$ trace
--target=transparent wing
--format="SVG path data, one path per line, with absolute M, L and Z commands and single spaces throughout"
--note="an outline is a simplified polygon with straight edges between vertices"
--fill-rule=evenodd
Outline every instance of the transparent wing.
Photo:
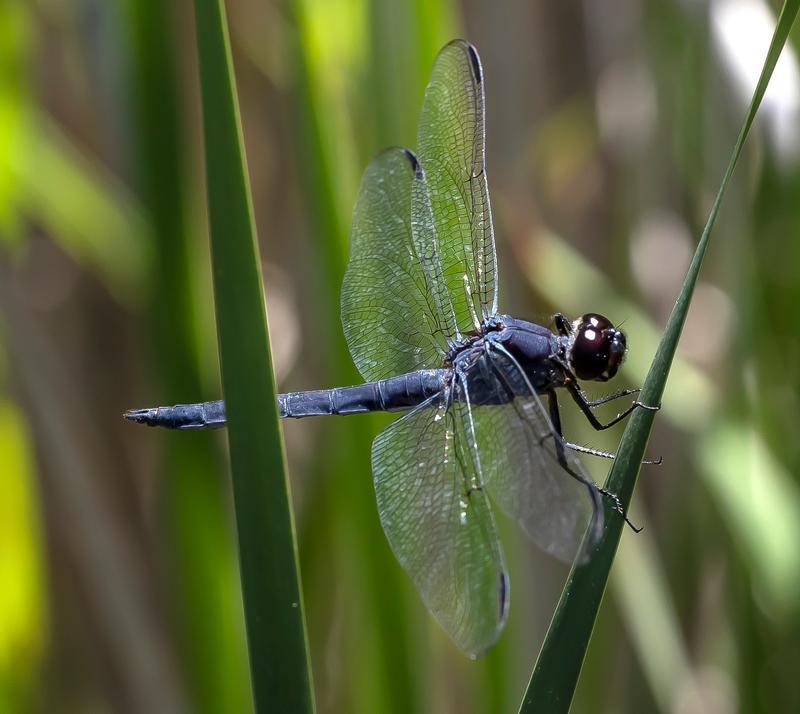
M 418 158 L 425 172 L 444 273 L 460 331 L 473 329 L 474 315 L 479 319 L 495 315 L 497 308 L 497 275 L 495 246 L 485 167 L 485 124 L 483 79 L 480 61 L 476 49 L 461 39 L 445 45 L 437 57 L 425 95 L 418 131 Z
M 530 539 L 543 550 L 566 562 L 584 561 L 602 532 L 603 512 L 597 488 L 573 452 L 565 450 L 565 458 L 572 475 L 560 464 L 556 454 L 554 431 L 548 415 L 512 356 L 493 350 L 489 355 L 495 389 L 501 394 L 517 396 L 505 404 L 477 406 L 472 410 L 478 447 L 481 456 L 485 483 L 491 497 L 499 507 L 518 523 Z M 588 537 L 583 543 L 584 536 L 591 525 Z
M 423 175 L 412 152 L 399 148 L 391 148 L 376 156 L 365 171 L 353 217 L 350 258 L 342 286 L 341 309 L 344 332 L 353 360 L 365 380 L 374 381 L 424 368 L 440 367 L 456 329 L 452 309 L 446 310 L 441 303 L 443 280 L 437 254 L 435 236 L 429 235 L 434 229 Z M 418 207 L 412 229 L 412 191 Z
M 378 508 L 382 524 L 395 556 L 410 575 L 428 609 L 460 648 L 470 656 L 478 656 L 495 642 L 505 623 L 509 592 L 504 560 L 489 502 L 484 490 L 474 490 L 473 485 L 479 481 L 466 443 L 462 426 L 464 405 L 454 404 L 446 409 L 447 395 L 443 393 L 395 421 L 377 436 L 373 446 L 372 459 Z

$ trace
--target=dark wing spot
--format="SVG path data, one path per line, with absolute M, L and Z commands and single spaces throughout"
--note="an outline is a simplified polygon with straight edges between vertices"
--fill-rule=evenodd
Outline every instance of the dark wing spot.
M 506 574 L 501 572 L 499 578 L 499 587 L 500 603 L 499 618 L 500 622 L 504 621 L 507 613 L 509 588 L 508 587 L 508 579 Z
M 483 80 L 480 60 L 477 51 L 473 45 L 465 42 L 472 68 L 474 77 L 477 84 L 481 84 Z
M 415 178 L 419 180 L 423 178 L 422 170 L 418 161 L 414 153 L 408 149 L 403 149 L 405 155 L 410 165 Z

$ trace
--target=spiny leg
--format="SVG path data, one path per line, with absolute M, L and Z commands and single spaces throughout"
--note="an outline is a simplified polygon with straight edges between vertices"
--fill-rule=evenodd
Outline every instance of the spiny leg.
M 548 409 L 554 432 L 556 456 L 561 466 L 572 476 L 585 484 L 587 479 L 571 468 L 566 459 L 565 447 L 568 446 L 563 437 L 556 393 L 552 390 L 547 392 L 548 400 Z M 592 482 L 590 487 L 596 488 L 599 493 L 611 501 L 615 509 L 624 519 L 627 524 L 634 532 L 639 533 L 642 529 L 634 525 L 627 516 L 618 496 Z
M 563 445 L 570 450 L 612 460 L 616 458 L 616 452 L 609 452 L 594 448 L 576 444 L 563 440 Z M 642 460 L 641 465 L 661 465 L 663 462 L 663 457 L 659 456 L 656 460 Z M 549 432 L 539 436 L 538 442 L 540 446 L 549 439 L 553 438 L 553 434 Z
M 602 487 L 598 487 L 599 492 L 604 496 L 610 499 L 614 505 L 615 510 L 623 517 L 627 525 L 637 534 L 643 530 L 643 527 L 638 527 L 632 523 L 626 514 L 619 497 L 614 493 Z
M 607 459 L 616 459 L 616 453 L 601 450 L 590 447 L 578 445 L 570 442 L 564 441 L 564 445 L 571 450 Z M 659 456 L 656 460 L 644 460 L 640 463 L 643 465 L 661 465 L 663 462 L 663 457 Z
M 628 407 L 607 423 L 600 422 L 592 411 L 592 403 L 588 401 L 583 393 L 573 382 L 566 385 L 568 391 L 587 419 L 594 429 L 599 431 L 604 430 L 613 426 L 621 421 L 631 413 L 636 407 L 658 412 L 660 406 L 652 406 L 643 404 L 637 400 L 631 403 Z M 606 401 L 611 401 L 611 399 L 606 399 Z
M 640 392 L 640 388 L 626 388 L 615 393 L 594 399 L 587 399 L 585 393 L 581 392 L 588 405 L 593 408 L 610 402 L 623 397 Z

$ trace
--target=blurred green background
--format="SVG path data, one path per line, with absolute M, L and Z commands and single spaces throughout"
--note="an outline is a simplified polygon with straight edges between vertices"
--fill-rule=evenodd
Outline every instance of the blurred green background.
M 147 0 L 0 0 L 0 712 L 246 712 L 251 708 L 223 434 L 151 432 L 122 421 L 125 408 L 217 398 L 219 391 L 206 222 L 192 2 Z M 462 35 L 478 46 L 485 68 L 489 176 L 502 277 L 502 311 L 542 322 L 553 312 L 603 312 L 627 329 L 630 352 L 619 386 L 641 383 L 729 155 L 772 32 L 777 6 L 760 0 L 442 3 L 382 0 L 230 0 L 227 5 L 279 386 L 283 391 L 358 382 L 339 324 L 338 292 L 347 257 L 349 220 L 361 172 L 371 156 L 388 144 L 412 145 L 426 77 L 439 47 Z M 666 463 L 643 473 L 631 516 L 645 531 L 625 532 L 573 707 L 575 712 L 787 712 L 800 710 L 800 439 L 800 78 L 794 35 L 782 58 L 720 218 L 650 446 Z M 515 712 L 567 571 L 535 550 L 509 522 L 500 521 L 513 579 L 511 617 L 499 644 L 477 663 L 464 659 L 430 618 L 385 542 L 376 514 L 369 467 L 370 441 L 388 418 L 364 416 L 285 423 L 318 710 L 322 712 Z M 564 404 L 571 440 L 613 450 L 621 431 L 597 436 Z M 608 464 L 586 462 L 600 481 Z

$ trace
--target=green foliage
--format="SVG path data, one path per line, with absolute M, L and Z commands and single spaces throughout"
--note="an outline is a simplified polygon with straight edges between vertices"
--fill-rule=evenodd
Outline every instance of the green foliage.
M 8 616 L 0 619 L 0 709 L 18 712 L 107 709 L 241 712 L 252 706 L 224 435 L 159 432 L 132 427 L 118 418 L 126 408 L 216 398 L 220 393 L 206 222 L 205 159 L 191 3 L 34 3 L 10 0 L 0 5 L 0 399 L 12 417 L 0 441 L 0 482 L 6 487 L 3 540 L 15 546 L 0 558 Z M 231 89 L 203 112 L 212 118 L 209 181 L 215 246 L 239 237 L 245 280 L 219 282 L 247 287 L 247 307 L 236 310 L 217 292 L 226 352 L 261 353 L 245 365 L 253 401 L 271 399 L 257 272 L 264 272 L 278 388 L 284 391 L 355 383 L 358 377 L 341 336 L 339 297 L 359 176 L 371 157 L 390 144 L 414 147 L 416 119 L 435 54 L 450 38 L 464 35 L 480 49 L 486 78 L 488 174 L 500 261 L 502 311 L 544 323 L 549 312 L 600 312 L 625 325 L 630 352 L 615 386 L 642 386 L 679 284 L 691 257 L 688 237 L 701 232 L 753 86 L 740 90 L 741 68 L 757 70 L 764 55 L 751 59 L 758 24 L 750 20 L 734 51 L 721 49 L 720 10 L 768 7 L 762 2 L 697 4 L 647 0 L 633 16 L 595 12 L 595 4 L 509 2 L 501 8 L 478 3 L 375 0 L 294 0 L 282 6 L 255 0 L 227 0 L 236 82 L 217 42 L 215 79 Z M 800 168 L 795 143 L 775 144 L 776 132 L 791 130 L 796 69 L 779 68 L 728 189 L 703 269 L 647 452 L 666 461 L 640 480 L 630 517 L 647 531 L 622 537 L 610 574 L 598 571 L 551 675 L 568 690 L 575 711 L 795 711 L 799 700 L 796 672 L 800 574 L 800 452 L 797 448 L 800 303 Z M 508 624 L 496 648 L 468 663 L 436 627 L 386 544 L 377 516 L 369 463 L 370 443 L 388 415 L 284 423 L 316 699 L 330 712 L 508 712 L 518 705 L 567 572 L 530 546 L 513 523 L 499 521 L 513 588 Z M 275 424 L 266 420 L 255 430 L 269 467 L 237 490 L 246 532 L 243 557 L 288 540 L 291 525 L 266 515 L 286 502 Z M 256 260 L 232 95 L 238 87 L 263 264 Z M 614 451 L 621 431 L 587 432 L 566 402 L 561 412 L 570 440 Z M 273 656 L 303 672 L 306 658 L 280 645 Z M 20 434 L 32 445 L 28 460 L 8 445 Z M 298 620 L 285 618 L 292 643 L 301 644 Z M 198 2 L 203 26 L 220 5 Z M 583 461 L 599 482 L 608 470 L 588 458 Z M 270 623 L 276 606 L 267 597 L 259 606 Z M 224 391 L 237 391 L 227 359 Z M 263 569 L 252 587 L 275 585 Z M 608 598 L 593 612 L 608 577 Z
M 200 337 L 193 305 L 197 272 L 191 256 L 196 249 L 186 224 L 186 195 L 190 189 L 185 174 L 185 146 L 181 136 L 182 110 L 179 101 L 174 52 L 170 46 L 171 21 L 164 5 L 157 0 L 133 0 L 126 4 L 134 104 L 137 183 L 149 230 L 152 278 L 146 304 L 154 361 L 157 366 L 159 391 L 168 403 L 178 402 L 189 394 L 202 394 L 204 385 L 196 348 Z M 170 610 L 177 619 L 181 653 L 191 685 L 190 694 L 194 710 L 208 714 L 252 710 L 244 637 L 234 539 L 228 521 L 228 488 L 220 476 L 222 459 L 214 441 L 196 433 L 189 438 L 168 440 L 161 470 L 163 510 L 167 514 L 162 531 L 170 577 Z
M 221 0 L 199 0 L 195 3 L 203 119 L 210 232 L 223 390 L 225 397 L 242 586 L 255 711 L 313 712 L 314 704 L 297 559 L 294 522 L 291 509 L 267 329 L 258 249 L 256 244 L 237 103 L 224 9 Z

